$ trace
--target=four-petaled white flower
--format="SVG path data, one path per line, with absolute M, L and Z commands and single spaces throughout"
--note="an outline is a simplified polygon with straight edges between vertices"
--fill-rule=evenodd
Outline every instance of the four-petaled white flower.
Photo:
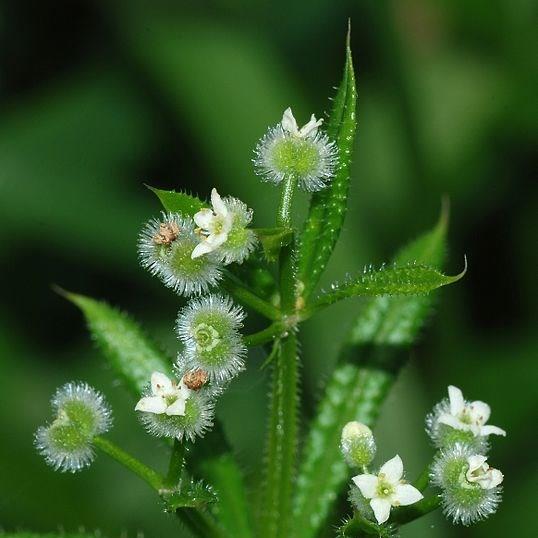
M 389 518 L 391 507 L 412 505 L 420 500 L 424 497 L 419 490 L 402 480 L 403 472 L 403 464 L 400 457 L 397 455 L 387 462 L 381 467 L 377 476 L 372 474 L 362 474 L 351 478 L 366 499 L 370 499 L 370 505 L 379 524 L 386 522 Z
M 481 455 L 472 455 L 467 458 L 467 462 L 469 466 L 465 476 L 468 481 L 472 483 L 478 483 L 482 489 L 492 489 L 501 484 L 504 478 L 502 472 L 497 469 L 491 468 L 486 462 L 488 457 Z
M 135 410 L 156 414 L 165 414 L 171 416 L 185 416 L 185 404 L 191 392 L 184 384 L 182 379 L 179 384 L 174 380 L 169 379 L 165 374 L 158 372 L 154 372 L 151 377 L 151 396 L 142 397 L 136 405 Z
M 222 199 L 214 187 L 211 193 L 211 199 L 212 209 L 204 208 L 197 212 L 194 216 L 194 221 L 199 228 L 201 233 L 201 241 L 194 249 L 191 256 L 194 259 L 211 252 L 215 250 L 227 241 L 229 232 L 231 231 L 233 222 L 233 216 Z
M 466 402 L 460 389 L 454 386 L 449 386 L 448 389 L 450 405 L 449 412 L 442 413 L 438 418 L 438 422 L 459 430 L 470 431 L 476 436 L 487 436 L 492 434 L 505 436 L 507 432 L 496 426 L 486 425 L 491 413 L 490 406 L 482 401 Z
M 323 119 L 317 120 L 313 113 L 309 122 L 299 129 L 297 122 L 293 115 L 291 108 L 288 107 L 284 112 L 281 122 L 282 129 L 296 136 L 303 138 L 309 137 L 313 138 L 317 133 L 318 128 L 323 123 Z

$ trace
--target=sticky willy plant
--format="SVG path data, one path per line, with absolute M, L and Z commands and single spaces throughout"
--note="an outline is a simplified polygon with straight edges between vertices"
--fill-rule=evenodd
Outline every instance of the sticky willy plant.
M 491 408 L 483 402 L 467 402 L 459 388 L 449 386 L 449 398 L 439 403 L 425 421 L 436 452 L 419 477 L 408 482 L 402 453 L 374 466 L 377 444 L 372 432 L 382 404 L 431 310 L 435 289 L 458 281 L 465 272 L 449 277 L 441 271 L 446 250 L 447 211 L 445 207 L 436 226 L 402 248 L 389 263 L 355 272 L 320 291 L 319 283 L 339 237 L 346 212 L 356 125 L 356 85 L 348 36 L 343 76 L 326 121 L 314 115 L 302 126 L 288 107 L 253 147 L 253 171 L 281 192 L 273 228 L 255 228 L 253 212 L 246 203 L 213 187 L 208 201 L 186 193 L 154 189 L 163 211 L 144 225 L 138 238 L 140 265 L 185 301 L 170 326 L 180 340 L 176 358 L 168 358 L 131 317 L 102 302 L 69 292 L 62 292 L 83 311 L 92 334 L 110 365 L 134 395 L 132 410 L 140 419 L 141 431 L 162 439 L 155 445 L 169 462 L 166 472 L 155 471 L 111 441 L 112 411 L 102 395 L 84 383 L 72 382 L 59 389 L 52 401 L 53 418 L 36 432 L 35 447 L 57 471 L 77 472 L 91 464 L 97 451 L 106 454 L 145 481 L 157 493 L 164 511 L 175 515 L 192 536 L 203 538 L 314 538 L 318 536 L 396 536 L 403 525 L 439 507 L 454 524 L 469 525 L 493 514 L 500 503 L 502 473 L 488 465 L 489 437 L 506 435 L 502 429 L 487 424 Z M 215 414 L 221 396 L 249 365 L 249 349 L 260 346 L 266 354 L 263 373 L 270 375 L 269 409 L 261 483 L 247 482 Z M 308 364 L 309 357 L 299 355 L 302 323 L 340 300 L 362 297 L 356 316 L 309 424 L 300 424 L 301 363 Z M 293 204 L 298 188 L 310 194 L 310 207 L 304 222 L 295 222 Z M 248 314 L 266 320 L 263 330 L 246 335 L 242 324 Z M 348 515 L 342 514 L 337 500 L 348 492 Z

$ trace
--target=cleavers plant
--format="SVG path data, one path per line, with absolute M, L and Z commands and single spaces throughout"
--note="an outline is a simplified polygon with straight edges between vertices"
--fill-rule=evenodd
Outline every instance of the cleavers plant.
M 81 295 L 60 291 L 83 311 L 91 333 L 110 364 L 136 398 L 134 409 L 147 433 L 170 440 L 168 471 L 161 475 L 104 437 L 112 423 L 111 412 L 102 395 L 83 383 L 71 383 L 60 389 L 53 399 L 54 420 L 38 429 L 35 443 L 49 464 L 62 471 L 78 471 L 92 462 L 95 448 L 108 455 L 144 480 L 160 498 L 165 511 L 176 514 L 193 536 L 204 538 L 314 538 L 318 536 L 397 536 L 399 527 L 439 507 L 454 523 L 471 524 L 493 513 L 499 504 L 502 474 L 486 464 L 489 435 L 505 435 L 503 430 L 486 424 L 491 410 L 484 402 L 467 402 L 458 388 L 449 386 L 449 399 L 439 403 L 427 418 L 427 430 L 438 452 L 413 484 L 404 480 L 403 460 L 397 455 L 372 471 L 377 446 L 372 433 L 380 408 L 432 310 L 434 289 L 456 282 L 465 272 L 448 277 L 439 270 L 445 260 L 448 211 L 445 202 L 438 224 L 398 252 L 391 263 L 376 268 L 369 266 L 320 292 L 319 283 L 342 230 L 347 206 L 356 124 L 357 91 L 348 34 L 344 72 L 325 129 L 315 115 L 301 128 L 288 107 L 279 123 L 262 136 L 254 151 L 254 171 L 281 191 L 274 227 L 252 228 L 253 212 L 240 200 L 211 191 L 210 203 L 186 193 L 151 188 L 162 204 L 162 215 L 149 221 L 140 232 L 138 248 L 141 265 L 175 293 L 190 299 L 180 310 L 174 328 L 181 344 L 176 360 L 166 356 L 131 317 L 102 302 Z M 262 483 L 247 485 L 214 412 L 220 396 L 248 364 L 248 349 L 259 346 L 268 354 L 263 367 L 271 370 L 269 410 Z M 300 331 L 302 322 L 340 300 L 363 296 L 361 306 L 310 424 L 300 427 L 300 361 Z M 297 188 L 312 194 L 305 223 L 295 222 L 293 204 Z M 256 333 L 243 335 L 243 321 L 249 311 L 267 319 L 266 328 Z M 349 517 L 334 531 L 339 518 L 337 499 L 349 491 Z M 424 496 L 427 487 L 437 487 L 439 492 Z

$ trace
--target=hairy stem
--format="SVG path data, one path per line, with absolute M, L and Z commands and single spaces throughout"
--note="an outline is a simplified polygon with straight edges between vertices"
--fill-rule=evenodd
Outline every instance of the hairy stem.
M 430 465 L 427 465 L 423 470 L 421 473 L 413 483 L 414 487 L 415 487 L 420 491 L 422 492 L 428 487 L 430 478 Z
M 267 465 L 265 475 L 266 479 L 261 532 L 268 538 L 286 538 L 290 536 L 293 486 L 296 468 L 298 389 L 298 374 L 297 333 L 292 328 L 283 338 L 274 362 L 271 395 L 270 420 L 267 450 Z M 293 314 L 295 309 L 296 291 L 294 257 L 294 241 L 281 249 L 279 261 L 279 283 L 281 299 L 281 311 L 284 316 Z M 277 226 L 291 227 L 292 221 L 291 214 L 292 200 L 296 185 L 296 178 L 290 177 L 284 181 L 277 217 Z
M 376 524 L 363 518 L 359 514 L 355 514 L 355 516 L 344 523 L 338 530 L 338 537 L 341 538 L 347 537 L 358 538 L 362 538 L 368 536 L 375 536 L 377 537 L 382 536 L 379 532 L 379 526 Z
M 158 491 L 162 489 L 163 485 L 163 477 L 158 473 L 138 460 L 110 441 L 100 436 L 96 436 L 93 441 L 96 447 L 133 472 L 151 486 L 154 490 Z
M 262 507 L 263 514 L 262 531 L 267 538 L 289 537 L 292 494 L 292 485 L 294 480 L 297 443 L 297 387 L 298 383 L 297 352 L 297 339 L 295 334 L 291 334 L 283 340 L 274 362 L 273 371 L 270 416 L 269 435 L 267 449 L 267 465 L 265 475 L 265 494 Z
M 293 176 L 289 176 L 284 179 L 281 194 L 280 201 L 277 213 L 277 221 L 276 223 L 278 227 L 291 228 L 292 223 L 291 220 L 291 210 L 293 199 L 297 184 L 297 180 Z
M 195 536 L 202 538 L 230 538 L 224 530 L 220 527 L 212 516 L 207 512 L 194 508 L 183 508 L 176 511 L 176 515 L 191 532 Z
M 272 341 L 276 338 L 282 335 L 285 330 L 285 325 L 281 322 L 278 321 L 273 323 L 264 329 L 258 332 L 248 335 L 244 336 L 243 340 L 245 344 L 249 347 L 253 347 L 261 345 Z
M 184 441 L 175 440 L 171 452 L 169 466 L 167 474 L 165 478 L 165 483 L 166 487 L 174 489 L 176 488 L 180 489 L 183 469 L 185 464 L 185 457 L 187 452 L 187 448 Z
M 271 320 L 278 320 L 280 317 L 280 312 L 278 308 L 260 297 L 251 290 L 236 277 L 228 272 L 222 282 L 222 286 L 241 303 L 249 307 Z
M 440 507 L 441 498 L 438 494 L 430 497 L 425 498 L 414 504 L 396 509 L 391 517 L 391 520 L 399 525 L 403 525 L 418 519 Z

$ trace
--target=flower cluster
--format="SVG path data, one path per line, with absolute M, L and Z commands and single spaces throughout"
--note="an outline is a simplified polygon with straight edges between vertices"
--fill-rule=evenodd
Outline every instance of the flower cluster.
M 392 507 L 412 505 L 423 498 L 422 493 L 403 479 L 404 472 L 403 463 L 399 455 L 397 455 L 382 465 L 376 474 L 369 473 L 367 467 L 374 458 L 376 450 L 376 444 L 371 430 L 364 424 L 357 422 L 350 422 L 344 426 L 342 433 L 341 450 L 348 464 L 353 467 L 361 467 L 364 472 L 353 477 L 349 498 L 354 508 L 364 518 L 382 524 L 388 521 Z
M 265 136 L 261 139 L 256 148 L 254 162 L 257 172 L 263 180 L 277 185 L 289 177 L 294 177 L 302 189 L 308 192 L 318 191 L 326 187 L 334 175 L 338 159 L 337 145 L 324 134 L 319 129 L 324 119 L 318 119 L 312 114 L 310 121 L 299 129 L 290 107 L 284 111 L 281 122 L 268 130 Z
M 431 469 L 431 483 L 440 488 L 444 513 L 456 523 L 470 525 L 487 517 L 495 512 L 501 499 L 501 484 L 504 476 L 499 470 L 489 467 L 486 454 L 489 448 L 488 437 L 492 435 L 506 436 L 506 432 L 499 427 L 487 424 L 491 413 L 489 405 L 480 401 L 467 402 L 464 398 L 461 390 L 454 386 L 448 386 L 449 398 L 438 403 L 426 418 L 426 429 L 434 444 L 439 450 Z
M 58 389 L 51 402 L 54 413 L 54 419 L 49 425 L 39 427 L 35 435 L 35 444 L 37 449 L 44 457 L 46 462 L 57 470 L 64 472 L 76 472 L 91 464 L 94 458 L 92 443 L 95 436 L 105 433 L 109 430 L 112 424 L 111 411 L 103 396 L 96 390 L 84 383 L 70 382 Z
M 503 474 L 498 470 L 489 466 L 486 453 L 489 448 L 487 438 L 491 435 L 506 435 L 505 431 L 498 427 L 487 424 L 491 411 L 486 403 L 480 401 L 466 402 L 458 387 L 448 386 L 449 398 L 437 404 L 426 419 L 427 431 L 438 451 L 429 469 L 430 484 L 441 489 L 440 499 L 445 515 L 455 523 L 469 525 L 484 519 L 495 512 L 501 500 Z M 403 480 L 403 464 L 400 457 L 396 456 L 381 466 L 376 474 L 369 473 L 367 466 L 374 460 L 376 445 L 372 432 L 366 425 L 356 422 L 350 422 L 342 429 L 341 450 L 347 463 L 352 467 L 359 467 L 364 472 L 352 478 L 349 500 L 360 517 L 382 525 L 390 519 L 391 507 L 413 505 L 423 498 L 421 491 Z M 417 485 L 426 486 L 419 481 Z
M 177 381 L 160 372 L 154 372 L 151 378 L 151 382 L 146 392 L 136 405 L 135 410 L 140 412 L 141 419 L 148 432 L 159 437 L 186 438 L 192 441 L 198 436 L 202 436 L 212 425 L 215 402 L 216 397 L 221 394 L 226 384 L 244 368 L 244 360 L 246 349 L 239 331 L 245 316 L 242 308 L 233 304 L 230 299 L 219 295 L 210 295 L 205 297 L 194 299 L 179 313 L 176 325 L 176 331 L 185 349 L 179 354 L 175 367 Z
M 257 240 L 254 231 L 248 228 L 252 218 L 252 213 L 243 202 L 233 197 L 222 198 L 214 188 L 211 194 L 212 208 L 203 208 L 191 218 L 177 213 L 162 213 L 161 219 L 152 219 L 144 225 L 139 237 L 138 248 L 141 265 L 180 295 L 195 295 L 207 292 L 211 287 L 216 285 L 222 276 L 222 265 L 233 263 L 242 263 L 254 250 Z

